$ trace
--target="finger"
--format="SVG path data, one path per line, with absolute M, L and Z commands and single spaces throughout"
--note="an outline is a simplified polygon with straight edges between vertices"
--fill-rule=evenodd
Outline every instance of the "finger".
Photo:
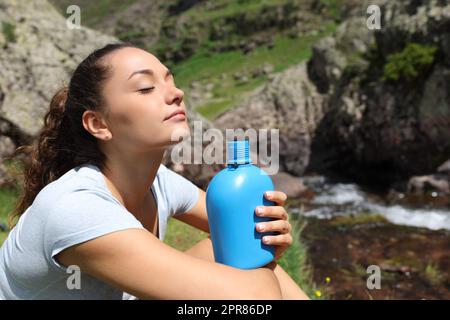
M 283 206 L 258 206 L 255 210 L 256 215 L 262 217 L 267 217 L 276 218 L 284 220 L 288 220 L 288 214 Z
M 262 240 L 264 244 L 273 245 L 281 245 L 290 246 L 293 242 L 293 240 L 291 234 L 288 233 L 288 234 L 277 235 L 273 236 L 264 236 L 262 239 Z
M 277 203 L 278 205 L 283 206 L 285 203 L 287 199 L 287 195 L 283 192 L 279 191 L 266 191 L 264 194 L 265 198 L 271 201 L 273 201 Z
M 291 224 L 286 220 L 275 220 L 277 221 L 262 222 L 257 224 L 256 227 L 257 231 L 262 232 L 270 232 L 274 231 L 275 232 L 279 232 L 282 234 L 290 233 L 292 229 Z

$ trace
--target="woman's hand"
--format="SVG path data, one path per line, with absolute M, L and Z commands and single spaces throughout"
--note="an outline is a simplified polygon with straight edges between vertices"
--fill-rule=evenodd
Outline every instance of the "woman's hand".
M 293 239 L 290 233 L 292 229 L 292 227 L 288 220 L 288 214 L 283 206 L 287 199 L 287 195 L 280 191 L 268 191 L 264 193 L 264 197 L 268 200 L 275 202 L 278 205 L 272 206 L 258 206 L 255 210 L 255 214 L 260 217 L 267 217 L 274 218 L 274 221 L 259 222 L 256 226 L 256 230 L 261 233 L 272 232 L 279 232 L 279 235 L 267 235 L 263 236 L 262 241 L 268 245 L 275 245 L 275 260 L 279 259 L 284 252 L 292 243 Z

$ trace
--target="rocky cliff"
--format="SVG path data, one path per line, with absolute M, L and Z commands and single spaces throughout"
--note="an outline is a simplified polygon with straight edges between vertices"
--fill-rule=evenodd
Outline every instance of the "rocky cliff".
M 323 39 L 314 46 L 312 57 L 304 64 L 291 68 L 276 77 L 241 105 L 219 117 L 216 122 L 219 127 L 242 125 L 246 127 L 279 127 L 281 134 L 280 152 L 283 169 L 295 175 L 301 175 L 307 172 L 336 172 L 364 182 L 387 185 L 415 174 L 430 173 L 450 156 L 450 5 L 445 1 L 378 1 L 382 16 L 381 30 L 369 30 L 366 25 L 366 3 L 360 5 L 359 10 L 353 8 L 351 16 L 341 24 L 334 35 Z

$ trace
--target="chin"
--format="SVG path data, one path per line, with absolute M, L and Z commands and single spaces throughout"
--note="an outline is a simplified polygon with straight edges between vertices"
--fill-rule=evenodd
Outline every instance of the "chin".
M 182 142 L 183 140 L 187 140 L 190 136 L 190 129 L 186 121 L 184 125 L 180 125 L 172 131 L 170 138 L 171 144 L 176 144 Z

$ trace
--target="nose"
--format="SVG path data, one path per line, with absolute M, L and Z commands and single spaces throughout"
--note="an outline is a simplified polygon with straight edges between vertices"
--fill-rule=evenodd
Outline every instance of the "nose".
M 169 88 L 169 92 L 167 96 L 168 101 L 167 102 L 169 105 L 174 104 L 180 105 L 183 100 L 184 96 L 184 91 L 180 89 L 175 86 L 173 86 L 170 90 Z

